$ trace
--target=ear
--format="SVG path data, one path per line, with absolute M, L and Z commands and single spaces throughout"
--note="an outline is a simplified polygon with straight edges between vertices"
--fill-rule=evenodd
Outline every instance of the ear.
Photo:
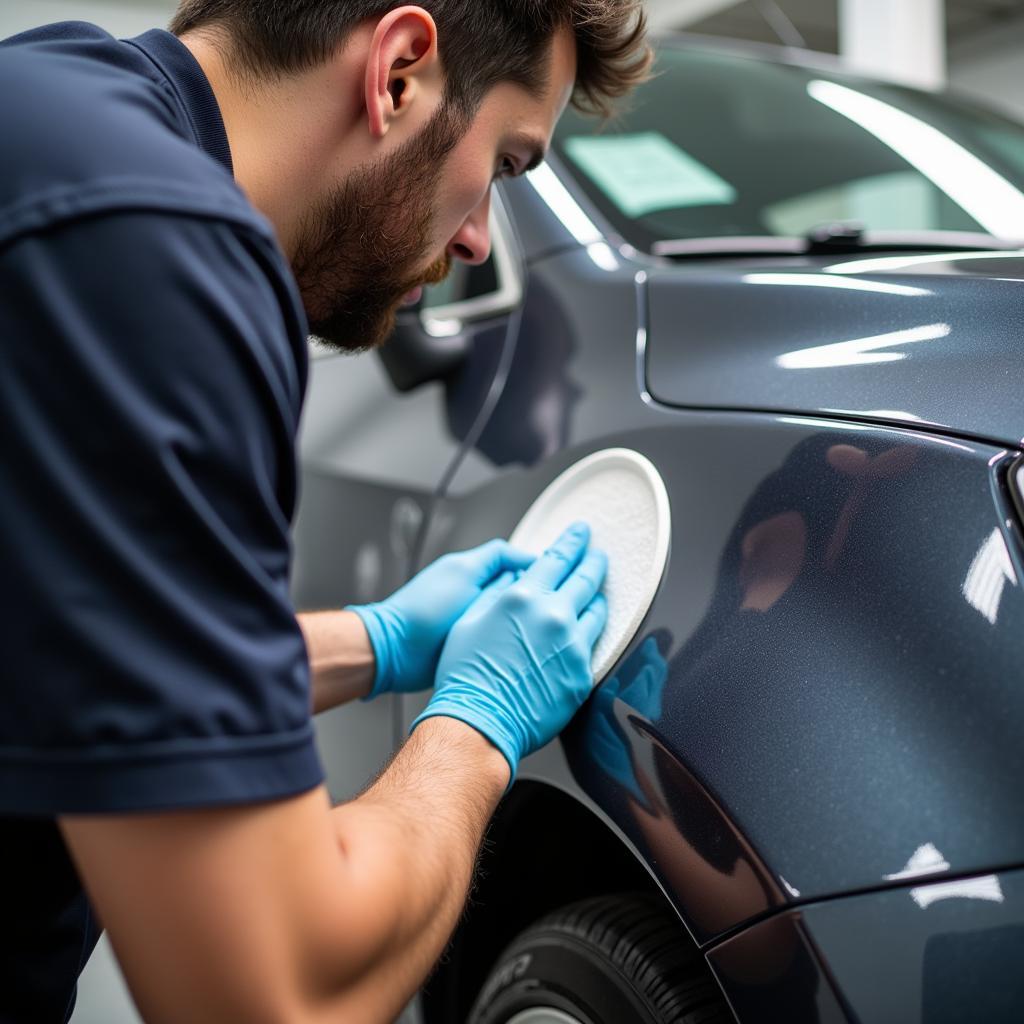
M 430 14 L 420 6 L 405 6 L 392 11 L 379 21 L 373 34 L 367 61 L 365 85 L 365 100 L 370 131 L 373 138 L 383 138 L 393 123 L 407 113 L 417 102 L 437 93 L 443 84 L 438 50 L 436 25 Z

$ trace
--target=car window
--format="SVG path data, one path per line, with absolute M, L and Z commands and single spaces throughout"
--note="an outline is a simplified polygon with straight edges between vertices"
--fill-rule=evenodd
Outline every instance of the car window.
M 640 88 L 624 112 L 608 128 L 572 111 L 563 118 L 556 137 L 555 152 L 615 228 L 636 247 L 650 252 L 659 241 L 708 237 L 805 235 L 824 222 L 856 219 L 869 231 L 980 231 L 1016 241 L 1024 240 L 1024 126 L 952 97 L 818 69 L 687 47 L 662 48 L 652 80 Z
M 891 228 L 907 231 L 927 231 L 935 227 L 935 205 L 943 201 L 940 193 L 919 175 L 913 172 L 894 172 L 853 180 L 766 205 L 763 212 L 765 222 L 772 233 L 782 236 L 798 236 L 806 233 L 809 225 L 842 221 L 856 221 L 871 225 L 876 230 Z M 965 221 L 965 229 L 972 230 L 971 225 Z M 951 218 L 955 211 L 948 211 Z

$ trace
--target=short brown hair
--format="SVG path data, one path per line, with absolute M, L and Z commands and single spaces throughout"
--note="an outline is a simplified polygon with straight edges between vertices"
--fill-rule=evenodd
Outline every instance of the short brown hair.
M 438 26 L 441 57 L 447 76 L 448 99 L 466 114 L 471 114 L 495 84 L 512 81 L 535 93 L 545 84 L 546 57 L 556 31 L 568 27 L 576 37 L 579 69 L 573 102 L 579 109 L 609 115 L 613 103 L 646 77 L 651 59 L 646 40 L 646 23 L 641 0 L 414 0 L 431 14 Z M 256 75 L 278 75 L 300 71 L 324 62 L 358 24 L 401 6 L 404 0 L 182 0 L 170 29 L 179 36 L 191 31 L 214 28 L 227 34 L 232 54 L 242 69 Z

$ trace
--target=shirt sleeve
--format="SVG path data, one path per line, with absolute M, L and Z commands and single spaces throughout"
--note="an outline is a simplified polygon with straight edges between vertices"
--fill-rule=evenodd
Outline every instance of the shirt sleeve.
M 0 720 L 0 813 L 30 815 L 179 809 L 279 799 L 312 789 L 323 780 L 311 726 L 308 660 L 289 596 L 290 524 L 296 497 L 295 444 L 305 379 L 305 331 L 290 281 L 272 243 L 253 229 L 214 220 L 126 211 L 28 235 L 0 250 L 0 545 L 5 599 Z

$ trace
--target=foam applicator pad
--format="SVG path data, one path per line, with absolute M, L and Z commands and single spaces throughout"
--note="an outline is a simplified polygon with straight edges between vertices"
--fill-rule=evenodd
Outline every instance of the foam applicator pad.
M 604 590 L 610 610 L 607 627 L 596 645 L 592 663 L 595 684 L 601 682 L 621 656 L 638 631 L 658 590 L 667 562 L 671 529 L 670 503 L 663 480 L 654 465 L 639 453 L 626 449 L 610 449 L 593 454 L 564 472 L 540 495 L 509 539 L 512 545 L 533 554 L 542 554 L 573 522 L 584 521 L 592 528 L 592 545 L 608 554 L 609 568 Z

